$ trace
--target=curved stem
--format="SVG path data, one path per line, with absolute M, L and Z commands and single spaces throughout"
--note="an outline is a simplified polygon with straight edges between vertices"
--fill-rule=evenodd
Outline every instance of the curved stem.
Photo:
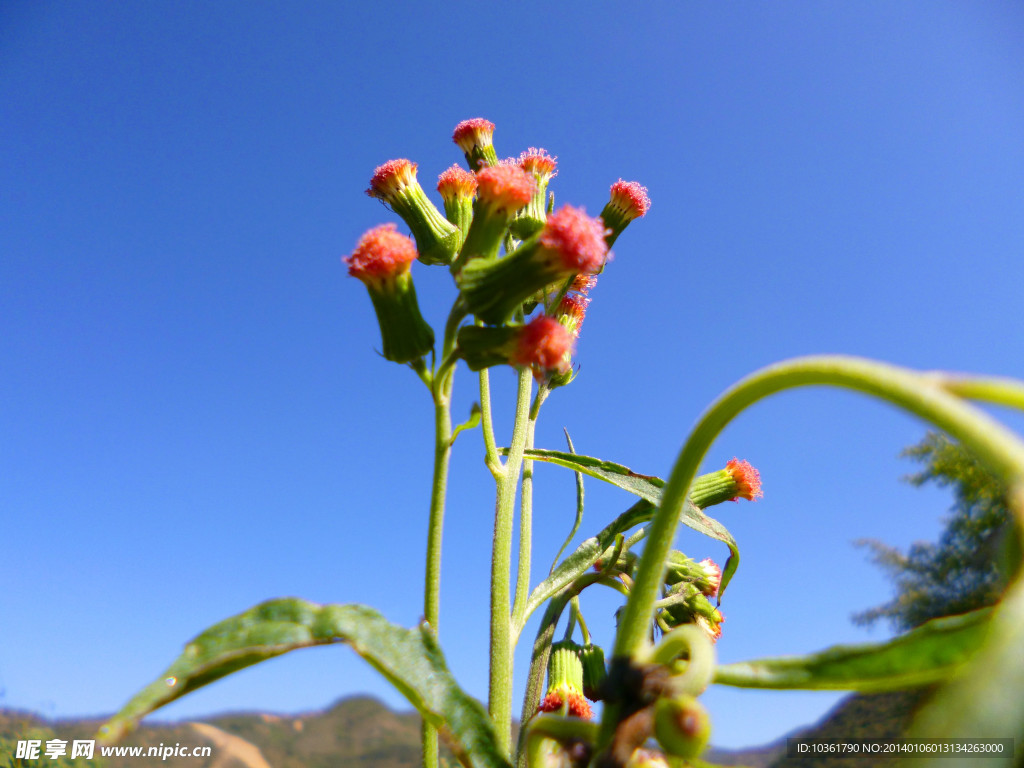
M 1012 487 L 1024 476 L 1024 443 L 986 414 L 950 394 L 921 374 L 886 364 L 858 358 L 835 356 L 815 356 L 786 361 L 763 369 L 741 381 L 719 398 L 700 419 L 684 445 L 664 489 L 661 505 L 650 527 L 649 538 L 638 567 L 635 583 L 623 614 L 615 645 L 615 657 L 636 657 L 646 644 L 650 619 L 663 574 L 665 560 L 674 539 L 679 514 L 700 463 L 713 441 L 729 422 L 750 405 L 774 393 L 799 386 L 828 385 L 857 390 L 890 402 L 931 422 L 962 442 Z M 606 748 L 610 744 L 619 716 L 618 707 L 608 706 L 605 710 L 602 724 L 600 748 Z
M 688 652 L 688 661 L 686 669 L 681 675 L 674 676 L 670 682 L 673 693 L 700 696 L 713 679 L 715 664 L 715 655 L 714 648 L 704 631 L 695 625 L 689 623 L 668 632 L 651 653 L 650 662 L 661 665 L 671 664 L 684 650 Z
M 1001 377 L 982 377 L 942 372 L 931 372 L 924 375 L 927 380 L 941 387 L 952 394 L 965 398 L 983 401 L 1014 408 L 1024 410 L 1024 382 L 1016 379 Z
M 512 531 L 514 519 L 515 498 L 526 440 L 532 382 L 532 374 L 529 368 L 518 369 L 518 387 L 516 413 L 508 457 L 504 469 L 498 477 L 491 575 L 489 712 L 496 728 L 498 743 L 506 755 L 510 755 L 511 741 L 511 704 L 513 663 L 511 638 L 512 624 L 510 592 Z
M 495 441 L 491 403 L 491 393 L 489 375 L 489 369 L 485 368 L 479 372 L 479 383 L 482 430 L 485 448 L 485 461 L 486 465 L 496 480 L 500 479 L 503 467 Z

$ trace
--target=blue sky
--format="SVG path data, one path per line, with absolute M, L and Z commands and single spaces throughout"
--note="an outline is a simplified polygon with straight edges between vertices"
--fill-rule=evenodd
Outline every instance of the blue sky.
M 425 187 L 461 155 L 449 137 L 459 119 L 492 119 L 500 157 L 539 145 L 559 157 L 556 198 L 598 212 L 619 176 L 646 184 L 654 207 L 616 243 L 616 258 L 597 286 L 579 347 L 580 377 L 546 404 L 536 443 L 558 449 L 566 426 L 580 451 L 663 476 L 702 408 L 734 380 L 777 359 L 817 352 L 848 352 L 913 366 L 1024 376 L 1024 337 L 1019 328 L 1024 245 L 1024 10 L 1017 4 L 933 2 L 650 4 L 639 9 L 586 3 L 407 4 L 273 3 L 4 4 L 0 17 L 0 503 L 5 534 L 0 569 L 0 704 L 64 716 L 111 712 L 158 673 L 205 627 L 274 595 L 371 604 L 395 622 L 412 625 L 420 615 L 432 417 L 427 394 L 409 371 L 381 360 L 370 301 L 338 261 L 367 228 L 395 217 L 362 193 L 375 166 L 396 156 L 415 160 Z M 708 457 L 709 470 L 738 455 L 762 470 L 765 500 L 717 508 L 739 542 L 744 560 L 723 604 L 722 661 L 801 651 L 886 636 L 851 626 L 850 614 L 888 599 L 890 586 L 851 541 L 869 535 L 900 545 L 937 534 L 950 497 L 899 482 L 913 468 L 897 454 L 924 434 L 921 423 L 852 394 L 808 389 L 758 404 L 725 432 Z M 487 581 L 493 501 L 478 431 L 455 446 L 443 573 L 441 640 L 459 682 L 476 696 L 486 696 Z M 202 690 L 164 711 L 165 717 L 190 717 L 229 709 L 311 710 L 349 693 L 369 692 L 405 706 L 354 654 L 333 647 L 288 655 Z M 716 744 L 738 746 L 766 741 L 820 716 L 839 696 L 711 691 Z M 572 521 L 572 475 L 538 468 L 537 573 L 545 569 Z M 446 269 L 416 268 L 424 314 L 440 324 L 454 295 Z M 629 496 L 590 482 L 583 534 L 594 532 L 631 503 Z M 512 376 L 495 373 L 499 440 L 508 441 Z M 583 605 L 601 640 L 611 641 L 611 596 Z M 725 557 L 722 545 L 684 531 L 677 546 L 695 557 Z M 456 382 L 456 414 L 468 413 L 476 383 L 465 373 Z M 530 640 L 518 656 L 519 695 Z

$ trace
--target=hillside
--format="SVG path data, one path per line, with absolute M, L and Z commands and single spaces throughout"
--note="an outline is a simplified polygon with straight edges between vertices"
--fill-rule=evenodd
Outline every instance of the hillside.
M 160 763 L 171 768 L 418 768 L 420 718 L 414 713 L 393 711 L 377 700 L 369 697 L 353 697 L 340 700 L 324 711 L 292 715 L 237 713 L 208 717 L 202 721 L 218 730 L 191 723 L 147 723 L 123 742 L 131 746 L 212 746 L 210 758 L 170 757 Z M 918 692 L 847 697 L 814 726 L 797 733 L 821 738 L 884 738 L 897 736 L 907 723 L 914 707 L 923 695 Z M 16 739 L 31 731 L 31 738 L 92 739 L 102 720 L 45 721 L 34 714 L 0 709 L 0 768 L 8 768 L 10 756 L 6 753 Z M 827 765 L 825 759 L 786 759 L 784 738 L 765 746 L 740 750 L 710 749 L 704 758 L 719 765 L 741 765 L 753 768 L 816 768 Z M 140 757 L 109 757 L 90 763 L 105 768 L 138 768 Z M 843 768 L 887 768 L 895 764 L 875 758 L 843 759 Z M 30 768 L 85 765 L 81 762 L 42 760 L 24 762 Z

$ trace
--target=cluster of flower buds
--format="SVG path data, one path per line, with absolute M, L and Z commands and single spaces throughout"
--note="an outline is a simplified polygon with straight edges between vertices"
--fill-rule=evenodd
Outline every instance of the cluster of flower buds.
M 499 162 L 493 143 L 494 124 L 482 117 L 459 122 L 451 138 L 463 151 L 469 170 L 455 164 L 439 175 L 437 189 L 443 202 L 443 213 L 430 201 L 417 179 L 418 164 L 403 158 L 390 160 L 374 169 L 367 194 L 383 202 L 403 220 L 414 240 L 399 234 L 391 224 L 367 231 L 346 261 L 350 273 L 366 283 L 381 327 L 384 358 L 422 366 L 419 360 L 433 351 L 434 334 L 419 312 L 410 269 L 411 262 L 449 266 L 460 294 L 460 306 L 478 322 L 458 329 L 456 353 L 475 371 L 499 363 L 528 368 L 555 387 L 572 379 L 572 350 L 590 300 L 586 294 L 609 257 L 609 246 L 630 221 L 645 214 L 650 204 L 645 189 L 635 182 L 613 183 L 603 219 L 590 216 L 581 208 L 566 205 L 554 212 L 547 185 L 557 173 L 556 158 L 543 149 L 531 147 L 517 158 Z M 530 314 L 540 305 L 543 314 L 530 320 Z
M 673 550 L 669 555 L 664 581 L 666 585 L 670 587 L 680 583 L 687 583 L 695 585 L 705 597 L 713 597 L 717 595 L 721 580 L 721 569 L 712 559 L 706 558 L 698 563 L 678 551 Z
M 671 629 L 685 624 L 696 624 L 706 633 L 711 641 L 716 643 L 721 634 L 721 625 L 726 619 L 697 584 L 689 581 L 680 581 L 666 589 L 664 599 L 659 602 L 662 606 L 657 613 L 658 623 Z

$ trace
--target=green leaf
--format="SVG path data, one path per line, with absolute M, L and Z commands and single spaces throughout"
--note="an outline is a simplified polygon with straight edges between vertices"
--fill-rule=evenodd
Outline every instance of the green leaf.
M 908 733 L 910 737 L 986 738 L 1015 739 L 1018 756 L 1024 736 L 1024 610 L 1024 574 L 1019 574 L 1000 602 L 993 610 L 989 630 L 983 646 L 968 664 L 959 669 L 950 682 L 936 693 L 917 714 Z M 944 755 L 942 760 L 932 759 L 921 764 L 935 768 L 979 765 L 976 756 L 966 754 L 956 757 Z M 985 766 L 1019 766 L 1012 755 L 1006 754 L 999 758 L 990 758 L 983 761 Z
M 664 481 L 657 477 L 638 474 L 623 465 L 573 453 L 538 449 L 529 449 L 524 452 L 524 457 L 550 463 L 584 473 L 612 484 L 656 505 L 660 502 Z
M 524 452 L 524 457 L 553 464 L 586 474 L 614 485 L 635 495 L 655 506 L 660 504 L 664 482 L 661 478 L 637 473 L 622 465 L 572 453 L 537 449 L 529 449 Z M 719 592 L 719 601 L 739 564 L 739 551 L 735 540 L 723 524 L 707 515 L 687 498 L 680 515 L 680 521 L 692 529 L 726 544 L 731 552 L 724 566 Z
M 570 532 L 556 554 L 553 561 L 549 574 L 553 573 L 564 551 L 578 532 L 581 525 L 584 509 L 584 487 L 583 474 L 577 470 L 575 473 L 577 497 L 576 515 Z M 570 454 L 575 455 L 575 449 L 567 429 L 563 428 Z
M 371 608 L 359 605 L 319 605 L 294 598 L 273 599 L 217 624 L 199 635 L 186 646 L 183 653 L 157 680 L 138 693 L 125 707 L 100 729 L 100 739 L 115 742 L 136 726 L 142 717 L 196 689 L 246 667 L 296 649 L 336 643 L 347 644 L 394 685 L 420 713 L 446 737 L 461 764 L 475 768 L 509 768 L 496 739 L 493 726 L 481 705 L 461 690 L 452 678 L 436 640 L 426 624 L 409 630 L 392 624 Z
M 884 643 L 836 646 L 812 655 L 774 658 L 716 666 L 714 683 L 750 688 L 825 690 L 849 690 L 863 692 L 880 692 L 933 683 L 947 679 L 981 646 L 989 629 L 992 609 L 986 608 L 962 615 L 932 620 L 913 630 Z

